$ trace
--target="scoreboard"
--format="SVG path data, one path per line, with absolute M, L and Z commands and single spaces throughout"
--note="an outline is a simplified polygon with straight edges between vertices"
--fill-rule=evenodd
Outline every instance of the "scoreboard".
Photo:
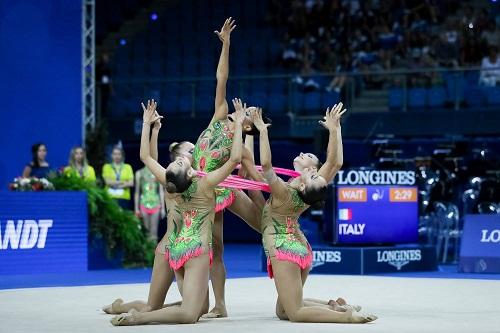
M 351 170 L 347 172 L 339 172 L 335 195 L 336 199 L 334 231 L 334 242 L 342 244 L 361 244 L 412 243 L 418 241 L 418 191 L 414 183 L 415 179 L 412 171 Z

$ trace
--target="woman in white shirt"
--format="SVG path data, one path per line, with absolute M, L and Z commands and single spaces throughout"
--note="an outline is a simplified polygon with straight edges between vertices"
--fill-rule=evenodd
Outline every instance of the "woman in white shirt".
M 496 46 L 490 46 L 488 57 L 484 57 L 482 61 L 481 67 L 481 71 L 480 75 L 479 84 L 489 87 L 494 87 L 499 80 L 500 82 L 500 60 L 498 57 L 498 50 Z

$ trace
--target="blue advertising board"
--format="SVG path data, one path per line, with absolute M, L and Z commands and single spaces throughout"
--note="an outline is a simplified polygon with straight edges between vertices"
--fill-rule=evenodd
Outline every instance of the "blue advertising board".
M 401 245 L 403 246 L 380 247 L 343 247 L 313 246 L 313 261 L 311 274 L 350 274 L 357 275 L 381 273 L 424 271 L 432 271 L 437 269 L 437 260 L 435 247 L 430 246 L 410 245 Z M 262 269 L 264 272 L 267 268 L 267 258 L 262 250 Z
M 464 225 L 461 243 L 459 267 L 459 272 L 490 273 L 500 273 L 500 215 L 466 215 L 464 218 Z
M 87 200 L 85 192 L 0 192 L 0 274 L 50 273 L 59 272 L 87 271 L 88 218 L 87 213 Z
M 370 244 L 393 243 L 413 243 L 418 241 L 418 192 L 416 186 L 387 185 L 338 185 L 336 193 L 336 221 L 334 231 L 334 239 L 335 243 L 353 244 L 357 243 Z

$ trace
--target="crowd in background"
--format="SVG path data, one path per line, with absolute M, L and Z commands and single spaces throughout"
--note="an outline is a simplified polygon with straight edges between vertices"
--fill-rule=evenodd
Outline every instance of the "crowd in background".
M 110 197 L 114 199 L 124 209 L 130 210 L 134 208 L 135 214 L 142 220 L 152 239 L 157 241 L 157 231 L 159 220 L 165 217 L 164 193 L 163 189 L 149 170 L 145 167 L 135 172 L 130 164 L 125 163 L 125 154 L 121 145 L 117 145 L 112 148 L 110 156 L 110 162 L 103 165 L 101 173 L 104 188 Z M 88 162 L 85 149 L 81 147 L 75 147 L 70 151 L 68 165 L 59 170 L 63 175 L 78 177 L 88 182 L 97 183 L 96 171 Z M 49 163 L 47 159 L 47 147 L 42 142 L 32 145 L 32 160 L 24 167 L 22 178 L 29 178 L 33 177 L 41 179 L 49 178 L 51 173 L 57 172 Z M 169 149 L 174 153 L 185 143 L 173 143 Z M 135 195 L 132 199 L 132 190 Z
M 405 69 L 416 70 L 420 69 L 457 68 L 461 66 L 480 66 L 484 69 L 500 66 L 497 53 L 500 43 L 499 16 L 496 12 L 496 5 L 483 2 L 462 1 L 412 0 L 296 0 L 290 1 L 270 0 L 268 20 L 277 27 L 284 27 L 283 45 L 281 61 L 282 65 L 305 76 L 313 75 L 317 71 L 335 73 L 362 71 L 375 71 Z M 493 87 L 500 78 L 500 71 L 482 71 L 479 83 Z M 435 74 L 427 74 L 414 83 L 420 85 L 431 85 L 439 83 L 440 77 Z M 345 81 L 345 77 L 339 75 L 327 84 L 326 89 L 334 89 L 340 91 Z M 384 85 L 387 81 L 383 76 L 365 77 L 365 85 Z

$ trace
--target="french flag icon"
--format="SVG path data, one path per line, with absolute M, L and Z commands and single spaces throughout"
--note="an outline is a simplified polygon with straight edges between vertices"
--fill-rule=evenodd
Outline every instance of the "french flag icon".
M 351 220 L 352 218 L 352 210 L 350 209 L 339 209 L 339 220 Z

